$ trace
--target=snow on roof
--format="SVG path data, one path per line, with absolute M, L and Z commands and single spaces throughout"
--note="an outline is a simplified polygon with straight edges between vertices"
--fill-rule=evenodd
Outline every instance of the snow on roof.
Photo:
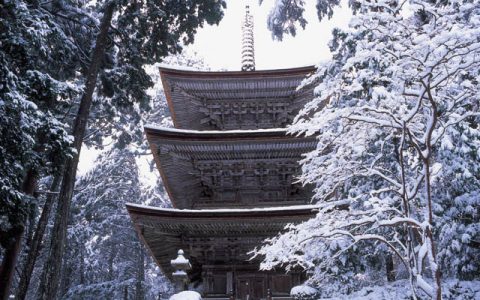
M 174 64 L 160 63 L 155 65 L 159 67 L 159 68 L 168 71 L 185 71 L 189 72 L 189 71 L 198 73 L 223 74 L 236 74 L 249 75 L 261 73 L 295 72 L 306 72 L 318 69 L 315 65 L 309 65 L 296 67 L 275 69 L 259 69 L 252 71 L 247 72 L 239 70 L 228 70 L 224 69 L 212 70 L 199 69 L 198 67 L 191 67 Z
M 250 208 L 246 208 L 214 209 L 183 209 L 167 208 L 155 207 L 151 206 L 132 203 L 126 203 L 127 206 L 131 207 L 147 209 L 154 211 L 165 212 L 174 212 L 197 213 L 232 212 L 236 213 L 247 212 L 260 212 L 281 211 L 285 211 L 306 210 L 310 209 L 312 210 L 317 209 L 321 206 L 315 204 L 305 205 L 297 205 L 274 207 Z
M 221 131 L 219 130 L 191 130 L 171 128 L 164 127 L 153 124 L 148 124 L 143 127 L 146 129 L 157 130 L 167 132 L 175 133 L 196 134 L 206 134 L 210 135 L 212 134 L 225 135 L 239 133 L 273 133 L 271 132 L 280 133 L 286 133 L 288 131 L 284 128 L 261 129 L 247 130 L 225 130 Z

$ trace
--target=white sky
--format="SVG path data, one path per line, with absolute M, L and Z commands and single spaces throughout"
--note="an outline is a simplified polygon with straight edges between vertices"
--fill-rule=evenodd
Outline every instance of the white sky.
M 218 26 L 212 26 L 208 25 L 198 30 L 194 43 L 187 48 L 187 52 L 196 52 L 198 56 L 203 58 L 207 66 L 214 70 L 222 69 L 231 70 L 241 70 L 241 25 L 245 12 L 245 5 L 249 4 L 254 21 L 255 61 L 257 70 L 266 69 L 274 69 L 307 66 L 316 64 L 320 61 L 330 58 L 328 43 L 331 38 L 331 32 L 334 27 L 346 28 L 351 17 L 351 13 L 347 6 L 346 1 L 342 1 L 342 7 L 336 8 L 332 19 L 319 22 L 316 15 L 315 0 L 306 0 L 307 5 L 305 15 L 308 22 L 305 30 L 298 29 L 296 37 L 285 35 L 283 41 L 274 41 L 267 27 L 267 20 L 268 14 L 275 0 L 265 0 L 260 7 L 258 1 L 251 1 L 227 0 L 227 6 L 224 17 Z M 83 175 L 92 168 L 99 151 L 82 147 L 79 165 L 79 175 Z
M 307 4 L 305 14 L 308 23 L 305 30 L 298 30 L 295 37 L 286 35 L 282 42 L 272 40 L 271 34 L 267 27 L 267 20 L 268 14 L 275 0 L 265 0 L 260 7 L 257 1 L 249 1 L 227 0 L 227 7 L 224 17 L 218 26 L 207 26 L 199 30 L 195 38 L 195 43 L 187 48 L 191 51 L 195 51 L 199 56 L 204 58 L 207 65 L 214 69 L 240 70 L 241 52 L 241 25 L 245 12 L 245 4 L 249 3 L 254 22 L 255 60 L 257 70 L 297 67 L 317 64 L 319 61 L 330 58 L 328 43 L 331 37 L 331 32 L 334 27 L 347 28 L 351 15 L 346 3 L 342 1 L 342 7 L 336 8 L 332 19 L 319 22 L 316 13 L 315 0 L 306 0 Z

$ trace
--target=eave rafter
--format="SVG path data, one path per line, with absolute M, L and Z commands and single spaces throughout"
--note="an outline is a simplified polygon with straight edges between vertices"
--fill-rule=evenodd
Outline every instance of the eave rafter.
M 310 186 L 302 186 L 296 182 L 296 176 L 301 172 L 298 163 L 303 154 L 313 150 L 316 145 L 316 137 L 300 137 L 286 136 L 285 130 L 229 131 L 201 132 L 165 129 L 146 127 L 147 136 L 166 187 L 175 206 L 181 208 L 201 208 L 214 207 L 220 205 L 228 207 L 263 206 L 275 206 L 295 204 L 304 204 L 310 200 L 312 190 Z
M 313 66 L 304 68 L 277 70 L 242 72 L 202 72 L 161 69 L 162 80 L 176 128 L 205 130 L 206 129 L 228 130 L 233 129 L 249 129 L 285 127 L 292 121 L 294 116 L 304 104 L 313 98 L 313 87 L 307 87 L 297 91 L 297 87 L 305 77 L 313 71 Z
M 220 100 L 229 101 L 250 99 L 254 101 L 268 99 L 279 99 L 277 98 L 293 99 L 298 95 L 306 91 L 300 90 L 296 90 L 297 86 L 301 83 L 302 79 L 298 78 L 296 79 L 284 80 L 282 85 L 274 82 L 270 82 L 271 79 L 250 80 L 241 82 L 232 83 L 228 81 L 222 83 L 222 80 L 217 80 L 214 82 L 208 81 L 204 83 L 196 81 L 189 82 L 185 81 L 176 81 L 172 79 L 170 84 L 171 88 L 171 92 L 179 92 L 183 94 L 197 99 L 214 100 Z
M 132 204 L 127 204 L 127 209 L 135 225 L 137 231 L 159 265 L 168 276 L 172 271 L 170 261 L 179 248 L 187 249 L 194 261 L 201 264 L 209 264 L 211 259 L 233 259 L 246 261 L 249 257 L 247 253 L 263 239 L 274 236 L 288 224 L 306 221 L 317 213 L 317 207 L 313 205 L 295 206 L 281 208 L 259 209 L 186 210 L 164 209 Z

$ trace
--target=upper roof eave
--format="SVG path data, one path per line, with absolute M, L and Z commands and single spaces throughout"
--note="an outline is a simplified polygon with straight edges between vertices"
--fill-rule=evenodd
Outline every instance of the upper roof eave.
M 179 97 L 178 90 L 173 88 L 176 84 L 183 81 L 204 82 L 213 82 L 218 83 L 228 89 L 229 83 L 236 83 L 240 80 L 255 81 L 263 81 L 267 82 L 281 80 L 292 80 L 292 78 L 302 78 L 307 76 L 315 71 L 317 67 L 311 66 L 283 69 L 247 71 L 207 71 L 185 70 L 170 68 L 163 66 L 159 67 L 160 76 L 168 105 L 171 113 L 173 124 L 178 128 L 193 128 L 185 124 L 186 118 L 190 118 L 193 116 L 183 113 L 183 101 L 174 100 Z M 276 97 L 274 92 L 272 97 Z
M 264 70 L 246 71 L 204 71 L 192 70 L 178 69 L 161 66 L 159 68 L 161 74 L 170 75 L 174 75 L 184 77 L 195 77 L 199 78 L 204 77 L 206 78 L 211 77 L 218 77 L 227 78 L 232 77 L 236 78 L 241 77 L 259 77 L 268 76 L 289 75 L 300 74 L 312 72 L 316 70 L 316 68 L 313 64 L 308 66 L 298 67 L 293 68 L 277 69 Z

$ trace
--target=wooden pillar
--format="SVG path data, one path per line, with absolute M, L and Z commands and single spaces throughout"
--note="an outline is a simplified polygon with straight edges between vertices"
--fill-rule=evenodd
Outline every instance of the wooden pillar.
M 233 272 L 227 272 L 226 275 L 227 279 L 227 283 L 226 290 L 228 292 L 233 292 Z
M 267 296 L 266 300 L 272 300 L 272 294 L 270 289 L 267 289 Z

